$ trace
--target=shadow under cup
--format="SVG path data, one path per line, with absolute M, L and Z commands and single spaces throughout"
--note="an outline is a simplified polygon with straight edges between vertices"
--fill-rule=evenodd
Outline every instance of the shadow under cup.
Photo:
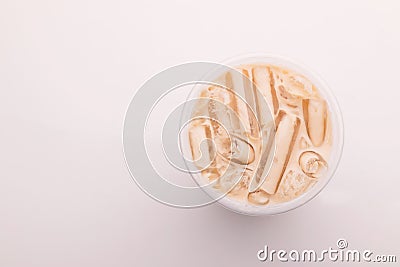
M 325 82 L 309 69 L 290 60 L 279 56 L 259 55 L 251 55 L 232 59 L 222 63 L 229 68 L 233 68 L 245 65 L 272 65 L 295 72 L 302 75 L 308 79 L 318 90 L 319 95 L 326 101 L 328 112 L 330 117 L 332 140 L 331 149 L 326 163 L 328 167 L 322 176 L 318 178 L 318 181 L 303 193 L 290 201 L 279 203 L 269 204 L 262 206 L 255 205 L 233 198 L 228 195 L 220 197 L 220 194 L 216 194 L 217 189 L 209 187 L 204 187 L 204 191 L 224 207 L 235 212 L 248 215 L 270 215 L 282 213 L 296 208 L 306 203 L 315 197 L 327 184 L 333 176 L 336 170 L 341 157 L 343 144 L 343 125 L 341 113 L 337 102 L 331 91 Z M 182 152 L 186 160 L 192 158 L 188 133 L 185 132 L 180 135 L 181 140 Z M 187 99 L 195 99 L 199 97 L 201 92 L 206 87 L 202 86 L 194 86 Z M 200 185 L 207 183 L 207 179 L 199 172 L 191 172 L 193 179 Z M 213 73 L 209 76 L 217 79 L 222 73 L 218 70 Z M 191 114 L 195 112 L 194 107 L 191 106 L 184 111 Z

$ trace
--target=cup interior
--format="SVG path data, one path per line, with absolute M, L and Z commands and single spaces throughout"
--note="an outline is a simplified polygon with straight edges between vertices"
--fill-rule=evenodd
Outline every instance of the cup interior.
M 231 198 L 227 196 L 220 198 L 217 202 L 226 208 L 235 212 L 247 215 L 270 215 L 282 213 L 296 208 L 308 202 L 321 192 L 321 191 L 328 183 L 333 176 L 336 170 L 341 157 L 343 145 L 343 125 L 341 112 L 336 99 L 327 84 L 316 74 L 308 68 L 284 57 L 272 55 L 246 55 L 227 60 L 221 63 L 222 64 L 232 68 L 238 67 L 242 65 L 253 64 L 268 64 L 277 66 L 294 71 L 304 76 L 312 82 L 317 88 L 321 96 L 326 100 L 328 109 L 330 114 L 332 129 L 332 147 L 329 158 L 327 161 L 329 167 L 324 175 L 310 188 L 305 192 L 292 200 L 285 202 L 263 206 L 255 206 L 248 203 Z M 202 88 L 196 85 L 190 93 L 190 97 L 197 97 Z M 203 179 L 200 174 L 193 174 L 195 179 Z M 183 144 L 188 144 L 188 138 L 184 136 Z M 212 195 L 213 192 L 206 192 Z

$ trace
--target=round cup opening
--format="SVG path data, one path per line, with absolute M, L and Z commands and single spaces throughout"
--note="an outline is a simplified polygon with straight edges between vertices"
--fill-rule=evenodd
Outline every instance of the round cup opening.
M 329 158 L 327 161 L 329 167 L 326 172 L 314 185 L 301 195 L 289 201 L 280 203 L 263 206 L 255 206 L 240 200 L 233 199 L 228 196 L 221 198 L 217 202 L 226 208 L 235 212 L 248 215 L 270 215 L 282 213 L 296 208 L 306 203 L 315 197 L 328 183 L 333 176 L 336 170 L 341 157 L 343 145 L 343 125 L 341 112 L 336 99 L 327 84 L 321 78 L 308 68 L 284 57 L 272 55 L 244 55 L 227 60 L 221 63 L 222 64 L 233 68 L 249 64 L 265 64 L 279 66 L 296 72 L 304 76 L 312 82 L 317 88 L 320 94 L 326 101 L 330 113 L 332 128 L 332 145 Z M 194 88 L 190 94 L 193 95 L 199 95 L 199 88 Z

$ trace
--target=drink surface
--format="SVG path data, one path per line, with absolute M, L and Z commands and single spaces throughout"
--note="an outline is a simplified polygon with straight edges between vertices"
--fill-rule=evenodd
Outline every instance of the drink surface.
M 327 163 L 332 145 L 332 132 L 329 107 L 317 88 L 305 77 L 291 70 L 273 65 L 252 64 L 236 67 L 240 76 L 227 72 L 215 81 L 222 86 L 209 86 L 200 90 L 198 103 L 191 114 L 194 119 L 189 125 L 189 139 L 192 157 L 205 180 L 215 182 L 214 189 L 227 193 L 227 197 L 253 205 L 271 205 L 292 200 L 305 192 L 323 177 L 328 167 Z

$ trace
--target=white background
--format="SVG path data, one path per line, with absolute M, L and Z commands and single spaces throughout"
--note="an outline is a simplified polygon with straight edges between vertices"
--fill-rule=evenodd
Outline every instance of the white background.
M 0 267 L 93 266 L 265 266 L 269 264 L 257 262 L 256 254 L 265 244 L 274 249 L 324 249 L 335 245 L 337 238 L 345 237 L 353 249 L 370 249 L 379 254 L 395 254 L 400 261 L 399 135 L 400 81 L 399 67 L 400 55 L 400 5 L 398 1 L 254 1 L 126 1 L 82 0 L 56 1 L 1 0 L 0 8 Z M 235 214 L 216 205 L 189 210 L 171 208 L 152 200 L 141 191 L 129 176 L 122 153 L 122 129 L 124 113 L 136 89 L 154 74 L 172 65 L 195 60 L 219 61 L 241 54 L 256 52 L 273 53 L 291 57 L 309 66 L 327 81 L 337 97 L 344 116 L 345 144 L 342 160 L 336 175 L 327 187 L 317 198 L 297 210 L 275 217 L 247 217 Z

